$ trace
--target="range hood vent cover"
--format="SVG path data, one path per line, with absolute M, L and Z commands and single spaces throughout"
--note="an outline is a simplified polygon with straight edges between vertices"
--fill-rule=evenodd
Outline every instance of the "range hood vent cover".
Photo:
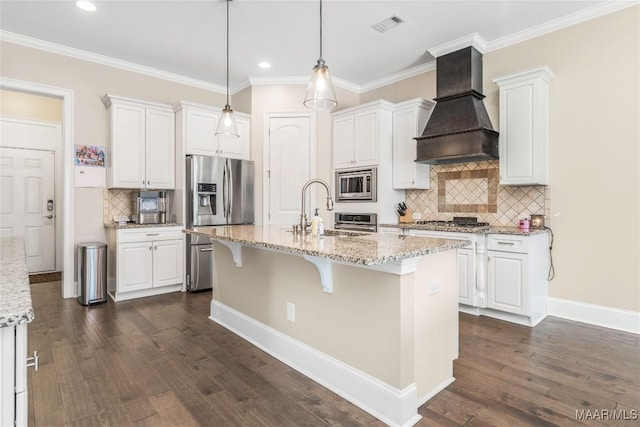
M 436 76 L 437 90 L 436 105 L 422 135 L 416 138 L 417 144 L 417 163 L 441 164 L 498 159 L 498 133 L 493 128 L 482 100 L 485 96 L 481 93 L 482 87 L 482 55 L 475 48 L 470 46 L 437 58 Z

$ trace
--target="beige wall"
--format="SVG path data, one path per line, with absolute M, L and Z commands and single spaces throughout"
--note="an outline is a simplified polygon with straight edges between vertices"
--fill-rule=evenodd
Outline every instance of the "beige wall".
M 62 122 L 62 99 L 25 93 L 11 90 L 0 90 L 0 114 L 3 115 L 42 121 L 58 122 Z
M 553 253 L 557 276 L 550 284 L 550 293 L 552 297 L 640 312 L 640 272 L 637 265 L 640 255 L 640 175 L 640 126 L 640 5 L 630 8 L 499 50 L 484 54 L 484 85 L 485 103 L 494 127 L 498 128 L 498 87 L 490 80 L 504 75 L 547 65 L 556 73 L 550 85 L 550 161 L 551 223 L 555 236 Z M 383 97 L 393 102 L 418 97 L 430 99 L 435 96 L 434 71 L 420 76 L 362 94 L 362 102 Z

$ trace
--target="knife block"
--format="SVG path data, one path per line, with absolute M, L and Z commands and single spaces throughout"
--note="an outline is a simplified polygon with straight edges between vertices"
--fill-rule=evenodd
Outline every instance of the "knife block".
M 411 209 L 407 209 L 404 216 L 399 216 L 399 222 L 402 223 L 413 223 L 414 221 L 413 215 Z

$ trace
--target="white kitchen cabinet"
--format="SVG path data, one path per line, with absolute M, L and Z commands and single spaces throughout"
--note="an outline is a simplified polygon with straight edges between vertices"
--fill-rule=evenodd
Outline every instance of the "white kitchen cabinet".
M 185 155 L 198 155 L 219 156 L 250 160 L 250 115 L 234 111 L 239 134 L 239 138 L 234 138 L 222 136 L 216 136 L 215 133 L 222 110 L 211 107 L 184 102 L 180 102 L 174 108 L 176 116 L 176 124 L 178 143 L 183 149 Z
M 114 300 L 118 301 L 182 290 L 184 266 L 184 250 L 183 235 L 180 227 L 146 227 L 138 228 L 111 230 L 108 232 L 109 262 L 109 293 Z
M 515 235 L 489 234 L 487 238 L 488 255 L 487 284 L 488 293 L 487 304 L 488 309 L 497 310 L 501 313 L 511 313 L 519 316 L 514 318 L 495 316 L 506 320 L 510 320 L 530 326 L 534 326 L 547 316 L 546 306 L 548 291 L 548 264 L 547 255 L 548 246 L 546 233 L 540 233 L 527 236 Z
M 500 104 L 499 123 L 499 157 L 500 185 L 547 185 L 549 181 L 548 174 L 549 118 L 549 82 L 553 76 L 553 72 L 547 66 L 502 77 L 493 80 L 499 87 L 499 100 Z
M 175 173 L 174 166 L 175 146 L 174 115 L 170 106 L 107 95 L 102 99 L 109 112 L 109 149 L 107 157 L 107 184 L 108 188 L 161 189 L 173 189 L 175 185 Z
M 0 426 L 27 426 L 28 419 L 27 364 L 27 324 L 23 323 L 13 326 L 7 326 L 0 328 Z M 37 358 L 37 353 L 33 356 Z
M 409 100 L 395 105 L 393 113 L 393 189 L 430 189 L 430 164 L 416 163 L 416 142 L 413 138 L 422 134 L 435 103 L 421 99 Z
M 391 147 L 392 138 L 393 104 L 383 100 L 380 100 L 343 110 L 332 114 L 333 130 L 333 163 L 335 169 L 370 166 L 374 166 L 387 159 L 380 155 L 386 153 L 385 147 Z

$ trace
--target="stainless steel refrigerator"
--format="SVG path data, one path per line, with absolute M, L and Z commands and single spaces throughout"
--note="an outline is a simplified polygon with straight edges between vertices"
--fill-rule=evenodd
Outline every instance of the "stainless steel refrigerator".
M 206 156 L 186 156 L 186 198 L 187 204 L 186 227 L 254 224 L 254 162 L 252 161 Z M 188 291 L 198 291 L 212 288 L 213 279 L 212 246 L 209 238 L 187 234 L 186 256 L 187 272 L 186 282 Z

